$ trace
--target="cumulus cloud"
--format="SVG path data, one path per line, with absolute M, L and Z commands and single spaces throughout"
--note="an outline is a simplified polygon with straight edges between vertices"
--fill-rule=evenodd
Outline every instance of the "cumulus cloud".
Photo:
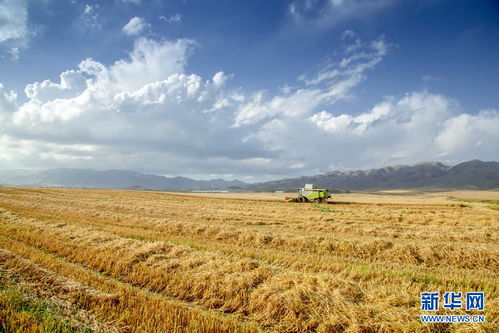
M 133 50 L 129 55 L 129 59 L 122 59 L 116 62 L 111 66 L 107 67 L 100 63 L 91 59 L 87 59 L 81 62 L 78 67 L 83 72 L 92 77 L 91 84 L 98 86 L 104 86 L 114 92 L 127 91 L 135 90 L 149 83 L 164 79 L 170 75 L 177 73 L 183 73 L 187 62 L 187 56 L 190 51 L 195 45 L 194 41 L 186 39 L 181 39 L 174 41 L 165 41 L 159 42 L 144 38 L 140 38 L 135 41 Z
M 142 18 L 138 17 L 134 17 L 129 20 L 129 21 L 122 29 L 123 32 L 128 35 L 131 36 L 139 35 L 141 33 L 149 27 L 149 24 Z
M 466 156 L 470 151 L 474 151 L 481 157 L 486 159 L 497 156 L 497 148 L 499 145 L 499 111 L 492 109 L 490 110 L 482 110 L 477 115 L 461 114 L 447 119 L 443 125 L 442 129 L 436 138 L 436 142 L 440 150 L 440 155 L 444 157 L 451 156 L 463 156 L 460 158 L 467 158 Z
M 381 165 L 402 161 L 418 162 L 418 160 L 434 159 L 442 151 L 434 143 L 445 121 L 451 117 L 455 106 L 453 101 L 443 96 L 431 94 L 424 92 L 412 92 L 399 99 L 390 98 L 374 107 L 369 111 L 355 116 L 344 114 L 334 115 L 325 111 L 318 112 L 308 119 L 331 141 L 331 153 L 343 152 L 342 145 L 356 147 L 356 157 L 349 156 L 350 161 L 345 160 L 344 162 L 363 165 L 368 165 L 370 160 L 375 161 Z
M 2 91 L 0 103 L 2 142 L 1 154 L 6 155 L 14 154 L 10 159 L 19 162 L 32 153 L 31 165 L 44 165 L 62 163 L 74 166 L 90 165 L 94 167 L 118 165 L 139 168 L 164 163 L 167 167 L 173 159 L 177 164 L 190 165 L 193 159 L 205 158 L 208 164 L 214 160 L 247 159 L 269 155 L 254 142 L 241 140 L 241 132 L 231 128 L 230 107 L 239 101 L 240 95 L 224 90 L 226 82 L 230 77 L 222 72 L 215 73 L 212 79 L 206 80 L 197 75 L 184 73 L 187 54 L 193 43 L 188 40 L 164 41 L 160 42 L 143 38 L 137 40 L 128 58 L 120 60 L 109 66 L 90 59 L 82 61 L 76 70 L 70 70 L 60 74 L 60 82 L 43 81 L 27 85 L 25 91 L 29 101 L 17 107 L 15 94 Z M 16 147 L 26 153 L 14 158 Z
M 42 82 L 37 82 L 26 85 L 25 92 L 26 96 L 32 100 L 41 103 L 45 103 L 56 99 L 69 98 L 74 97 L 85 89 L 86 85 L 85 79 L 80 71 L 70 70 L 63 72 L 60 76 L 60 83 L 54 83 L 50 80 L 46 80 Z
M 312 114 L 306 119 L 277 117 L 263 125 L 257 135 L 263 142 L 267 148 L 280 152 L 280 162 L 284 165 L 304 164 L 308 170 L 326 171 L 320 166 L 330 166 L 330 169 L 343 168 L 347 169 L 376 167 L 404 163 L 413 163 L 430 160 L 437 160 L 455 162 L 475 158 L 488 160 L 497 158 L 497 152 L 492 151 L 499 143 L 499 114 L 496 110 L 483 111 L 475 115 L 460 113 L 458 103 L 445 96 L 423 92 L 410 92 L 398 99 L 391 97 L 376 105 L 370 111 L 354 115 L 321 111 Z
M 474 114 L 462 112 L 458 103 L 451 98 L 426 91 L 410 92 L 402 96 L 385 98 L 368 110 L 360 110 L 355 114 L 348 114 L 337 109 L 337 101 L 352 98 L 356 88 L 386 55 L 388 48 L 383 38 L 366 42 L 353 33 L 346 33 L 344 46 L 337 60 L 328 64 L 319 73 L 303 75 L 292 85 L 286 85 L 276 96 L 265 90 L 252 93 L 230 86 L 231 75 L 220 71 L 207 78 L 186 72 L 188 58 L 196 43 L 190 40 L 160 41 L 139 37 L 127 57 L 107 65 L 92 59 L 85 59 L 75 68 L 63 72 L 57 82 L 48 80 L 27 84 L 25 91 L 28 101 L 20 103 L 15 92 L 9 91 L 0 85 L 0 157 L 4 167 L 59 167 L 130 168 L 159 173 L 176 174 L 254 175 L 260 177 L 266 174 L 278 176 L 328 171 L 328 166 L 336 168 L 360 168 L 428 160 L 459 161 L 472 158 L 497 159 L 495 148 L 499 145 L 499 111 L 484 110 Z
M 229 76 L 225 75 L 225 73 L 221 71 L 215 74 L 212 79 L 216 87 L 220 87 L 224 85 L 226 81 L 230 78 Z

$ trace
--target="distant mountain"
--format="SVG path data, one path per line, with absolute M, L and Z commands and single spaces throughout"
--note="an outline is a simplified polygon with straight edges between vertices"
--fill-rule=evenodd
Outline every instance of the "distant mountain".
M 138 172 L 127 170 L 107 170 L 103 171 L 90 169 L 50 169 L 38 172 L 30 172 L 23 170 L 10 170 L 0 171 L 0 184 L 4 185 L 19 186 L 50 187 L 95 188 L 100 188 L 123 189 L 127 188 L 158 189 L 173 189 L 177 190 L 196 189 L 215 189 L 231 187 L 239 187 L 247 184 L 238 180 L 229 181 L 221 179 L 215 179 L 206 181 L 202 180 L 196 180 L 184 177 L 167 177 L 155 175 L 149 175 Z
M 246 185 L 246 189 L 260 189 L 265 188 L 278 190 L 303 187 L 304 183 L 312 183 L 322 187 L 355 190 L 382 189 L 427 188 L 486 189 L 492 189 L 499 188 L 499 162 L 485 162 L 478 160 L 473 160 L 450 167 L 438 162 L 430 162 L 420 163 L 412 166 L 402 165 L 387 167 L 376 169 L 341 172 L 337 171 L 308 177 L 299 177 Z
M 477 160 L 473 160 L 452 166 L 447 166 L 438 162 L 431 162 L 421 163 L 411 166 L 403 165 L 393 166 L 376 169 L 341 172 L 337 171 L 319 175 L 290 178 L 262 183 L 248 184 L 238 180 L 229 181 L 221 179 L 207 180 L 196 180 L 184 177 L 167 177 L 155 175 L 150 175 L 128 170 L 108 170 L 102 171 L 90 169 L 52 169 L 36 172 L 21 170 L 0 170 L 0 184 L 14 186 L 53 187 L 128 189 L 183 190 L 198 189 L 203 190 L 214 189 L 241 188 L 245 190 L 273 189 L 278 190 L 303 187 L 307 183 L 312 183 L 332 189 L 364 190 L 379 189 L 434 188 L 473 189 L 494 189 L 499 188 L 499 162 L 485 162 Z

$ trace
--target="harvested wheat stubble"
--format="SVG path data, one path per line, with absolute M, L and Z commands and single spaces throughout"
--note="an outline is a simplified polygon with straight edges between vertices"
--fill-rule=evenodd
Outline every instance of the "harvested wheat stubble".
M 10 251 L 0 249 L 0 285 L 4 288 L 0 288 L 0 296 L 2 305 L 0 312 L 0 320 L 2 331 L 29 331 L 34 332 L 57 331 L 78 331 L 119 332 L 118 326 L 111 324 L 107 324 L 100 321 L 93 315 L 81 307 L 75 306 L 74 301 L 86 298 L 93 301 L 100 299 L 112 298 L 112 296 L 86 286 L 50 271 Z M 25 308 L 32 302 L 30 312 Z M 26 279 L 15 273 L 20 272 Z M 18 310 L 22 310 L 20 316 Z
M 78 305 L 121 330 L 140 331 L 254 331 L 263 330 L 292 332 L 301 331 L 333 332 L 338 331 L 409 331 L 460 330 L 493 331 L 497 324 L 499 254 L 498 235 L 499 215 L 482 204 L 461 204 L 451 201 L 435 203 L 390 203 L 354 202 L 329 205 L 301 205 L 274 201 L 248 200 L 126 191 L 0 188 L 0 247 L 21 257 L 13 261 L 2 258 L 16 274 L 39 278 L 29 267 L 50 271 L 47 280 L 41 280 L 46 289 L 56 293 L 65 291 L 60 281 L 73 281 L 70 285 L 79 290 Z M 419 324 L 419 296 L 422 291 L 476 291 L 486 293 L 486 324 L 433 325 Z M 452 314 L 467 314 L 464 310 L 456 310 Z

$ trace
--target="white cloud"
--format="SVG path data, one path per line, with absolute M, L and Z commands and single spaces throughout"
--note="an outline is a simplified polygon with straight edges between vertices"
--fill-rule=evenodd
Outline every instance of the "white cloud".
M 69 98 L 74 97 L 86 88 L 86 83 L 81 71 L 69 70 L 60 75 L 60 83 L 54 83 L 50 80 L 46 80 L 42 82 L 35 82 L 26 86 L 25 91 L 26 96 L 32 100 L 43 103 L 56 99 Z
M 181 15 L 177 13 L 177 14 L 174 15 L 169 17 L 164 16 L 160 16 L 159 19 L 160 20 L 171 23 L 177 23 L 181 21 L 182 17 Z
M 20 57 L 20 51 L 28 46 L 29 38 L 36 34 L 36 30 L 30 31 L 28 24 L 28 17 L 27 0 L 0 0 L 0 52 L 8 54 L 9 58 L 13 61 L 17 61 Z M 0 58 L 5 56 L 0 54 Z
M 364 168 L 405 163 L 413 163 L 429 160 L 439 160 L 455 162 L 476 158 L 488 160 L 497 158 L 497 151 L 493 151 L 499 144 L 499 113 L 493 110 L 480 112 L 476 115 L 460 114 L 458 104 L 447 97 L 424 92 L 411 92 L 399 99 L 389 98 L 373 107 L 370 111 L 356 115 L 344 114 L 333 114 L 334 110 L 317 112 L 309 116 L 307 122 L 301 118 L 277 117 L 262 126 L 256 136 L 264 142 L 264 146 L 280 153 L 280 163 L 290 165 L 305 163 L 309 169 L 329 165 L 334 163 L 335 167 L 348 168 Z
M 123 3 L 129 3 L 140 4 L 141 2 L 141 0 L 122 0 Z
M 93 13 L 94 11 L 94 7 L 90 5 L 86 4 L 85 3 L 84 14 L 89 15 Z M 98 6 L 97 7 L 98 9 Z
M 19 53 L 19 49 L 18 47 L 15 47 L 11 48 L 8 52 L 11 56 L 11 60 L 16 61 L 20 58 Z
M 420 79 L 423 81 L 439 81 L 443 80 L 443 78 L 438 76 L 430 75 L 425 75 Z
M 90 59 L 81 62 L 78 70 L 72 70 L 61 73 L 60 82 L 44 81 L 27 85 L 26 90 L 29 101 L 19 106 L 15 106 L 15 94 L 2 92 L 0 102 L 1 130 L 4 147 L 0 149 L 0 154 L 11 156 L 11 163 L 22 163 L 41 166 L 56 165 L 63 162 L 70 166 L 113 167 L 114 162 L 124 167 L 149 167 L 154 164 L 192 166 L 192 159 L 204 158 L 207 163 L 225 165 L 228 159 L 244 160 L 267 155 L 254 142 L 243 142 L 239 136 L 242 132 L 231 129 L 231 114 L 227 107 L 241 100 L 237 94 L 224 91 L 223 87 L 230 77 L 221 72 L 215 74 L 211 80 L 204 80 L 196 74 L 184 75 L 187 54 L 193 43 L 187 40 L 167 41 L 159 42 L 146 39 L 138 39 L 128 59 L 119 60 L 109 67 Z M 16 154 L 16 148 L 22 149 L 24 154 Z M 83 151 L 81 147 L 93 147 Z M 32 160 L 26 162 L 31 153 Z
M 281 115 L 294 116 L 300 116 L 309 112 L 320 104 L 323 94 L 322 90 L 316 89 L 300 89 L 289 95 L 283 96 L 275 96 L 271 98 L 266 98 L 264 91 L 260 91 L 252 95 L 249 101 L 239 106 L 235 114 L 233 127 L 238 127 L 245 125 L 253 125 L 264 120 Z
M 220 87 L 224 85 L 227 80 L 230 79 L 230 76 L 225 75 L 225 74 L 222 70 L 221 72 L 217 72 L 213 77 L 212 80 L 216 87 Z
M 374 68 L 386 55 L 388 51 L 388 46 L 384 40 L 383 35 L 376 40 L 365 44 L 360 38 L 356 38 L 351 42 L 342 46 L 343 51 L 345 55 L 338 63 L 334 63 L 327 66 L 322 70 L 312 79 L 307 79 L 304 77 L 299 77 L 308 85 L 314 85 L 329 80 L 336 80 L 343 81 L 347 78 L 354 78 L 360 80 L 364 79 L 363 73 L 368 70 Z
M 99 12 L 100 6 L 97 4 L 89 5 L 91 4 L 85 4 L 83 8 L 83 12 L 81 14 L 75 22 L 78 28 L 83 31 L 97 31 L 102 29 L 102 24 L 100 21 L 100 16 Z
M 126 34 L 130 36 L 133 36 L 138 35 L 148 28 L 150 25 L 142 18 L 138 17 L 134 17 L 129 20 L 129 21 L 122 29 L 122 31 Z
M 28 15 L 27 8 L 27 0 L 2 0 L 0 3 L 0 43 L 12 40 L 22 39 L 26 37 L 28 33 L 27 20 Z
M 382 37 L 377 40 L 367 43 L 360 42 L 360 46 L 356 53 L 345 51 L 347 57 L 343 58 L 338 62 L 329 64 L 312 78 L 308 79 L 303 75 L 299 79 L 307 86 L 296 89 L 287 89 L 282 96 L 275 96 L 267 99 L 264 91 L 259 91 L 252 96 L 249 102 L 240 106 L 236 113 L 234 126 L 253 124 L 278 115 L 301 116 L 311 112 L 320 105 L 331 105 L 341 100 L 351 98 L 353 89 L 366 79 L 366 72 L 377 65 L 387 53 L 387 46 Z M 344 49 L 351 45 L 347 44 Z
M 441 131 L 436 138 L 436 142 L 440 149 L 440 155 L 443 157 L 451 156 L 465 158 L 467 154 L 472 151 L 476 153 L 476 156 L 488 159 L 497 155 L 499 144 L 499 110 L 483 110 L 476 115 L 462 114 L 452 117 L 446 120 Z
M 350 30 L 345 30 L 342 34 L 342 38 L 343 40 L 347 38 L 353 38 L 357 37 L 357 35 L 354 31 Z
M 12 112 L 16 109 L 16 105 L 17 95 L 16 93 L 12 91 L 8 92 L 4 91 L 4 86 L 0 82 L 0 115 L 5 114 Z
M 240 88 L 230 88 L 230 76 L 221 71 L 208 78 L 186 72 L 188 56 L 195 43 L 189 40 L 161 41 L 138 38 L 128 56 L 109 65 L 90 59 L 83 60 L 77 68 L 61 73 L 59 82 L 46 81 L 27 84 L 25 91 L 28 101 L 20 104 L 15 93 L 7 91 L 0 84 L 0 157 L 3 167 L 57 167 L 132 168 L 152 172 L 172 174 L 231 174 L 239 176 L 286 175 L 324 172 L 330 164 L 340 168 L 359 168 L 433 160 L 456 162 L 473 158 L 496 159 L 499 142 L 499 112 L 495 110 L 481 111 L 476 114 L 464 113 L 457 102 L 445 96 L 424 91 L 407 93 L 403 96 L 386 98 L 367 111 L 350 115 L 338 109 L 337 101 L 352 98 L 355 89 L 385 56 L 387 48 L 382 38 L 372 42 L 360 41 L 360 47 L 353 51 L 347 51 L 349 45 L 356 45 L 358 37 L 349 35 L 341 57 L 317 73 L 305 76 L 276 95 L 264 90 L 251 94 Z
M 356 116 L 345 114 L 335 116 L 325 111 L 314 114 L 310 119 L 320 128 L 328 132 L 342 135 L 345 134 L 357 136 L 363 136 L 372 129 L 378 128 L 381 126 L 392 126 L 401 129 L 405 126 L 413 126 L 420 123 L 426 129 L 435 126 L 448 116 L 449 102 L 445 97 L 437 95 L 431 95 L 427 93 L 411 93 L 396 101 L 392 98 L 375 106 L 370 112 L 360 114 Z M 408 132 L 412 132 L 410 127 Z
M 91 83 L 97 86 L 105 86 L 115 92 L 136 90 L 151 82 L 162 80 L 175 73 L 183 73 L 185 67 L 187 63 L 187 57 L 189 52 L 196 43 L 186 39 L 181 39 L 174 41 L 167 41 L 159 42 L 144 38 L 139 38 L 135 41 L 133 50 L 129 55 L 129 59 L 123 59 L 115 62 L 112 66 L 108 67 L 91 59 L 86 59 L 79 64 L 80 70 L 86 74 L 93 76 Z
M 296 0 L 289 5 L 289 14 L 294 20 L 296 24 L 306 29 L 315 28 L 323 29 L 334 26 L 344 21 L 355 18 L 362 18 L 376 13 L 394 3 L 397 0 L 307 0 Z

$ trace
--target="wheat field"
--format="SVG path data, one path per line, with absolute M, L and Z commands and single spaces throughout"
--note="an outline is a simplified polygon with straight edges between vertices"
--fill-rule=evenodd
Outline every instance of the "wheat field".
M 464 331 L 493 332 L 498 328 L 499 214 L 497 202 L 472 201 L 469 192 L 466 201 L 448 199 L 449 194 L 412 195 L 405 193 L 389 193 L 374 195 L 358 193 L 333 196 L 330 204 L 303 204 L 282 202 L 282 194 L 218 195 L 99 190 L 14 188 L 0 187 L 0 331 L 187 332 L 429 332 Z M 486 294 L 485 323 L 420 324 L 420 293 L 426 291 L 482 291 Z M 451 314 L 469 314 L 462 309 Z

